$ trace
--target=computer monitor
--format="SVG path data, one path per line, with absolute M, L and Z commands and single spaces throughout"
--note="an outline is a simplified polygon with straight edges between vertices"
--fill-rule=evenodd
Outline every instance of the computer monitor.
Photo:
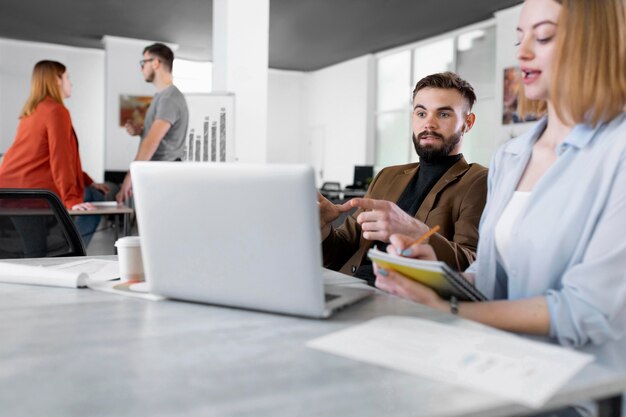
M 354 172 L 353 187 L 357 189 L 367 189 L 372 180 L 374 176 L 374 166 L 354 166 Z

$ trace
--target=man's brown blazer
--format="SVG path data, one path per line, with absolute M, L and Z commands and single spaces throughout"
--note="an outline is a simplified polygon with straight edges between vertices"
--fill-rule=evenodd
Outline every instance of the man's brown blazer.
M 479 164 L 468 164 L 462 157 L 437 181 L 420 206 L 414 217 L 431 227 L 438 225 L 442 228 L 429 239 L 439 260 L 443 261 L 456 270 L 462 271 L 474 261 L 478 239 L 478 226 L 486 200 L 487 190 L 487 169 Z M 361 235 L 361 227 L 355 220 L 362 210 L 360 209 L 347 218 L 339 228 L 331 230 L 330 234 L 322 243 L 324 266 L 350 275 L 354 274 L 365 259 L 368 251 L 375 242 L 364 239 Z M 387 167 L 378 174 L 371 184 L 365 197 L 370 198 L 397 202 L 419 168 L 419 162 L 406 165 Z

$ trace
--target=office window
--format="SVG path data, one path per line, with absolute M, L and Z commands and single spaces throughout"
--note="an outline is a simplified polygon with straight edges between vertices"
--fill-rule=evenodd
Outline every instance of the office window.
M 375 165 L 377 171 L 386 166 L 406 163 L 417 160 L 411 138 L 411 92 L 416 82 L 425 76 L 436 72 L 453 71 L 472 84 L 477 94 L 478 100 L 474 108 L 477 120 L 476 124 L 464 142 L 463 152 L 468 161 L 488 164 L 493 144 L 497 122 L 495 118 L 495 51 L 495 25 L 490 22 L 481 27 L 459 32 L 430 42 L 423 42 L 416 46 L 409 45 L 406 49 L 387 55 L 380 55 L 377 64 L 376 90 L 377 94 L 375 120 Z
M 376 172 L 384 166 L 407 162 L 408 155 L 407 151 L 409 143 L 406 134 L 409 128 L 408 112 L 410 108 L 411 58 L 411 51 L 407 50 L 382 57 L 377 61 L 377 99 L 375 157 Z
M 477 97 L 477 101 L 473 110 L 476 116 L 476 122 L 472 130 L 464 138 L 463 153 L 468 161 L 477 162 L 488 167 L 492 151 L 496 146 L 497 128 L 500 124 L 496 117 L 495 86 L 496 81 L 495 66 L 496 33 L 495 27 L 491 26 L 483 29 L 469 31 L 462 34 L 458 37 L 456 52 L 456 64 L 457 72 L 474 87 Z
M 435 73 L 449 71 L 453 71 L 454 65 L 454 38 L 448 38 L 418 47 L 413 50 L 413 87 L 422 77 Z
M 399 53 L 383 57 L 378 60 L 377 71 L 377 112 L 404 109 L 407 105 L 408 96 L 407 87 L 410 83 L 410 63 L 411 55 L 410 51 L 404 51 Z
M 173 66 L 173 80 L 175 85 L 184 93 L 210 93 L 212 90 L 212 62 L 194 61 L 179 59 L 175 59 Z
M 484 97 L 492 97 L 495 93 L 495 56 L 496 40 L 495 27 L 489 27 L 484 29 L 470 31 L 458 37 L 456 52 L 456 65 L 458 73 L 463 74 L 462 77 L 472 84 L 477 93 L 477 96 Z
M 409 150 L 411 146 L 412 142 L 410 138 L 410 113 L 403 109 L 402 111 L 390 112 L 379 115 L 376 120 L 376 155 L 375 166 L 377 171 L 387 166 L 408 163 L 410 154 Z

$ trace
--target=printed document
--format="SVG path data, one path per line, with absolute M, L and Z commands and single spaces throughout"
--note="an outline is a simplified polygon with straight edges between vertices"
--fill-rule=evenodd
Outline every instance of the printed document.
M 486 392 L 538 409 L 579 371 L 593 360 L 593 356 L 577 352 L 553 345 L 532 341 L 514 335 L 478 331 L 411 317 L 385 316 L 309 341 L 307 346 L 315 349 L 444 382 Z

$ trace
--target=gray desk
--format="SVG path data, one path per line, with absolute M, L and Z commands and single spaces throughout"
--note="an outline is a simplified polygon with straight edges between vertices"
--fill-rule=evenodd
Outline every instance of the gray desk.
M 352 189 L 339 189 L 333 190 L 325 189 L 320 189 L 319 192 L 326 198 L 334 202 L 343 202 L 350 199 L 358 197 L 364 197 L 368 190 Z
M 345 200 L 358 197 L 364 197 L 367 192 L 367 190 L 361 189 L 344 189 L 340 192 L 342 192 L 342 198 Z
M 303 343 L 311 339 L 381 315 L 394 314 L 422 317 L 459 326 L 478 326 L 472 323 L 432 311 L 394 297 L 379 294 L 341 312 L 330 320 L 321 321 L 172 301 L 152 302 L 82 289 L 68 289 L 0 284 L 0 414 L 4 416 L 282 416 L 479 416 L 483 417 L 530 413 L 528 409 L 481 393 L 362 363 L 306 348 Z M 626 390 L 626 378 L 594 364 L 587 368 L 566 386 L 548 405 L 552 407 L 583 399 L 607 397 Z

